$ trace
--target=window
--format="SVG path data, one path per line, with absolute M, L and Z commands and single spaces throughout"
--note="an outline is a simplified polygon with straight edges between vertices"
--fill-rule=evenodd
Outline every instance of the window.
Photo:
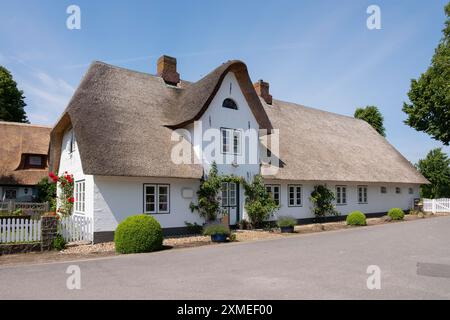
M 302 206 L 302 186 L 300 185 L 288 185 L 288 206 L 292 206 L 290 207 L 297 206 Z
M 222 195 L 221 199 L 221 203 L 222 207 L 235 207 L 237 204 L 237 187 L 236 183 L 228 182 L 223 182 L 221 188 Z
M 170 212 L 170 190 L 169 185 L 163 184 L 144 184 L 144 212 L 152 214 L 161 214 Z
M 341 205 L 346 205 L 347 203 L 346 190 L 346 186 L 336 186 L 336 204 Z
M 358 186 L 358 203 L 363 204 L 367 203 L 367 186 Z
M 76 147 L 76 143 L 75 136 L 73 129 L 72 128 L 70 139 L 70 148 L 69 152 L 71 153 L 75 151 Z
M 401 192 L 401 188 L 399 187 L 397 187 L 395 188 L 396 194 L 400 194 Z
M 271 196 L 277 205 L 280 205 L 280 185 L 271 185 L 267 184 L 266 186 L 265 184 L 266 190 Z
M 40 156 L 29 156 L 29 165 L 34 166 L 42 166 L 42 157 Z
M 381 186 L 383 187 L 380 187 L 380 191 L 382 194 L 386 194 L 387 192 L 387 188 L 385 186 Z
M 234 100 L 230 99 L 231 98 L 226 98 L 223 102 L 222 107 L 231 109 L 236 110 L 238 109 L 238 107 Z
M 74 201 L 74 206 L 75 212 L 85 213 L 85 182 L 86 181 L 83 180 L 75 182 L 74 191 L 75 198 Z
M 5 189 L 4 195 L 4 199 L 7 200 L 15 200 L 17 196 L 17 190 L 15 189 Z
M 408 190 L 409 195 L 410 194 L 414 194 L 414 192 L 413 188 L 410 187 Z
M 223 128 L 221 129 L 222 141 L 222 153 L 227 154 L 233 154 L 237 155 L 241 154 L 241 132 L 240 130 L 232 129 L 227 129 Z

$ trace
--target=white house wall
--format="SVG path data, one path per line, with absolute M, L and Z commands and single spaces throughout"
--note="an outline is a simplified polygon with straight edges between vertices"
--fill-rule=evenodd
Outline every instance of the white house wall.
M 258 133 L 259 126 L 242 92 L 238 82 L 233 72 L 229 72 L 224 78 L 220 87 L 204 114 L 198 119 L 202 122 L 203 133 L 210 128 L 220 129 L 221 128 L 240 129 L 244 131 L 250 129 Z M 230 165 L 233 159 L 233 155 L 227 155 L 226 164 L 217 164 L 219 173 L 227 175 L 232 174 L 246 178 L 250 178 L 259 173 L 259 151 L 257 148 L 256 153 L 256 162 L 252 164 L 241 164 L 237 167 Z M 226 98 L 230 98 L 236 102 L 238 110 L 231 109 L 222 107 L 222 103 Z M 208 172 L 213 159 L 204 153 L 204 160 L 206 160 L 204 164 L 205 170 Z M 242 156 L 249 160 L 248 148 L 245 149 L 246 154 Z M 203 142 L 202 150 L 204 150 L 210 142 Z M 199 150 L 199 144 L 194 141 L 194 149 Z M 193 126 L 187 127 L 193 137 Z M 243 139 L 242 146 L 244 147 L 245 143 Z M 255 146 L 259 149 L 259 143 Z M 222 152 L 221 148 L 217 152 Z M 218 145 L 221 146 L 220 142 Z
M 419 185 L 395 184 L 375 184 L 365 183 L 357 184 L 335 183 L 326 183 L 327 187 L 335 194 L 336 186 L 346 186 L 347 190 L 347 205 L 336 205 L 337 211 L 342 215 L 346 215 L 355 210 L 359 210 L 366 214 L 377 213 L 383 213 L 394 207 L 398 207 L 405 210 L 410 209 L 415 198 L 419 198 Z M 312 204 L 309 199 L 315 185 L 319 183 L 289 181 L 266 180 L 264 184 L 271 184 L 280 185 L 281 189 L 280 200 L 281 207 L 276 213 L 275 217 L 280 216 L 291 216 L 298 219 L 313 218 L 312 208 Z M 302 206 L 296 207 L 292 207 L 288 206 L 288 184 L 298 184 L 302 185 Z M 368 200 L 366 204 L 358 204 L 357 185 L 367 186 L 367 196 Z M 381 186 L 387 187 L 387 193 L 382 194 L 380 190 Z M 401 188 L 401 193 L 396 195 L 395 191 L 396 186 Z M 413 188 L 413 194 L 409 194 L 408 189 L 409 187 Z
M 123 177 L 111 177 L 95 176 L 94 179 L 94 232 L 110 231 L 114 231 L 119 223 L 127 217 L 131 215 L 140 214 L 144 213 L 144 184 L 170 184 L 170 212 L 162 214 L 152 214 L 159 222 L 163 228 L 171 228 L 186 227 L 185 222 L 203 224 L 204 220 L 200 218 L 196 212 L 192 213 L 189 207 L 192 201 L 196 202 L 196 192 L 200 184 L 199 180 L 168 178 L 145 178 Z M 184 198 L 182 194 L 183 189 L 191 189 L 194 196 L 193 198 Z
M 70 152 L 70 147 L 72 134 L 72 130 L 68 130 L 63 136 L 61 153 L 60 163 L 59 168 L 58 175 L 62 175 L 66 170 L 68 174 L 72 174 L 75 181 L 85 180 L 85 213 L 78 212 L 74 212 L 77 214 L 84 214 L 89 217 L 93 217 L 93 189 L 94 191 L 93 176 L 91 175 L 85 175 L 83 171 L 78 146 L 75 141 L 75 147 L 73 151 L 74 152 Z

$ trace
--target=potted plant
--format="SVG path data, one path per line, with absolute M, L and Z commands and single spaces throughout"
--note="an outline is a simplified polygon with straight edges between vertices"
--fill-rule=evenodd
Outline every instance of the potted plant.
M 220 224 L 211 224 L 205 227 L 204 231 L 204 235 L 208 235 L 211 236 L 211 241 L 214 242 L 226 242 L 227 238 L 230 234 L 230 230 L 229 227 L 223 224 L 219 223 Z
M 293 233 L 294 231 L 294 227 L 297 223 L 297 221 L 295 218 L 287 216 L 280 216 L 277 221 L 277 224 L 281 231 L 281 233 Z

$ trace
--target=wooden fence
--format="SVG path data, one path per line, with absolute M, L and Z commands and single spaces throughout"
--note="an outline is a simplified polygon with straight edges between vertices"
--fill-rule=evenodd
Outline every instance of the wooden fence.
M 8 218 L 6 219 L 0 219 L 0 243 L 8 243 L 35 242 L 41 240 L 41 220 L 35 220 L 19 218 Z
M 430 212 L 435 213 L 439 212 L 446 213 L 450 213 L 450 198 L 443 198 L 439 199 L 423 199 L 423 210 L 426 212 Z
M 38 213 L 44 213 L 49 211 L 49 203 L 47 202 L 42 203 L 24 202 L 16 202 L 12 200 L 11 201 L 7 201 L 1 202 L 0 200 L 0 211 L 3 211 L 12 212 L 16 210 L 20 209 L 25 213 L 29 212 Z
M 41 240 L 41 220 L 26 219 L 20 218 L 0 218 L 0 243 L 17 243 L 36 242 Z M 64 238 L 68 242 L 92 242 L 93 238 L 93 219 L 80 215 L 71 215 L 73 216 L 63 217 L 59 220 L 58 231 Z
M 93 219 L 90 218 L 83 215 L 74 215 L 70 216 L 61 218 L 60 231 L 62 235 L 67 242 L 92 242 L 93 238 Z

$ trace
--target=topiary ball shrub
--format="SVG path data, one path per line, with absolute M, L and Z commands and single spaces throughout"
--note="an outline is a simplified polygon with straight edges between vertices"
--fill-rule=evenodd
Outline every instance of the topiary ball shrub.
M 392 218 L 392 220 L 402 220 L 404 217 L 404 211 L 402 209 L 398 208 L 391 208 L 388 212 L 388 216 Z
M 161 227 L 159 223 L 154 217 L 143 214 L 128 217 L 120 223 L 116 229 L 114 239 L 116 252 L 127 254 L 128 253 L 134 253 L 149 252 L 161 249 L 163 241 L 163 236 Z
M 358 226 L 365 226 L 366 224 L 366 216 L 360 211 L 353 211 L 346 217 L 346 221 L 347 225 Z

